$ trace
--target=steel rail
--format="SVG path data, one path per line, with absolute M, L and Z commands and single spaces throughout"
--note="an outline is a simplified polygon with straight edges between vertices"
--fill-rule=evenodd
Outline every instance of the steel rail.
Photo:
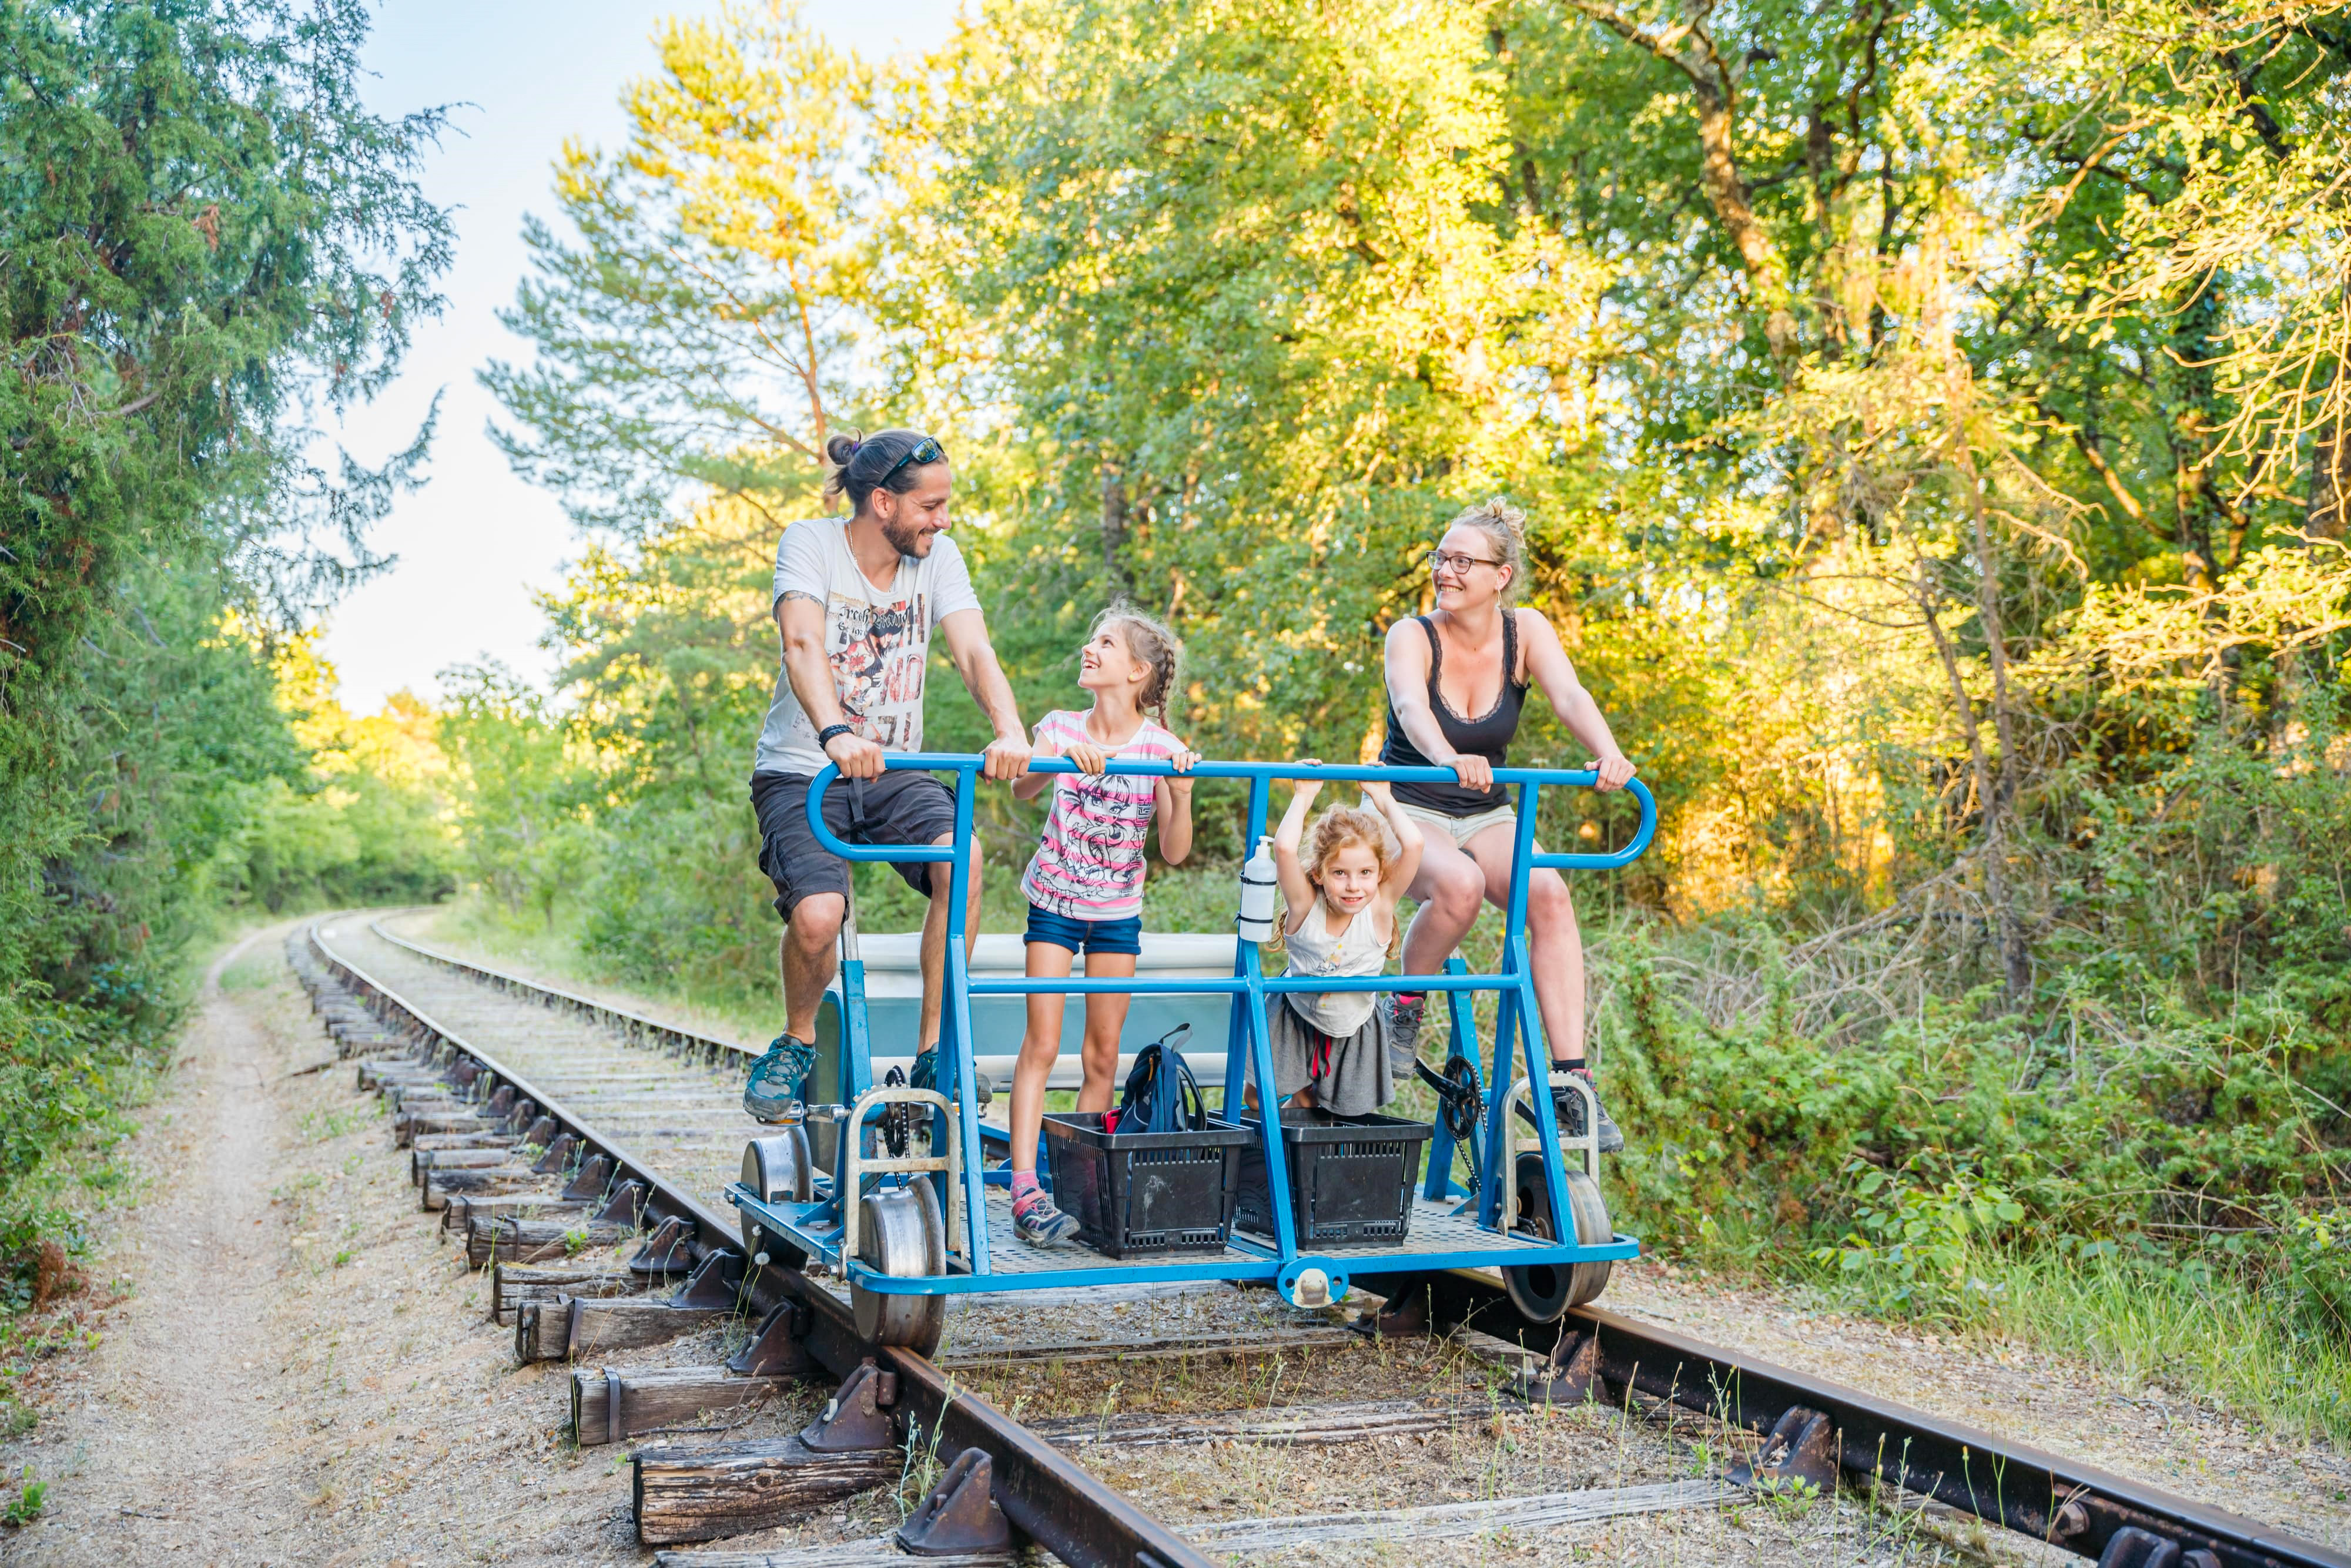
M 1434 1327 L 1470 1326 L 1546 1356 L 1592 1340 L 1592 1369 L 1604 1381 L 1765 1435 L 1776 1431 L 1792 1411 L 1818 1412 L 1829 1418 L 1837 1467 L 1854 1478 L 1894 1486 L 2113 1568 L 2351 1568 L 2351 1554 L 2138 1481 L 1849 1387 L 1593 1307 L 1573 1309 L 1562 1323 L 1538 1324 L 1520 1315 L 1498 1281 L 1459 1271 L 1421 1277 L 1409 1289 L 1426 1289 Z
M 796 1299 L 809 1312 L 802 1345 L 830 1374 L 844 1379 L 864 1360 L 896 1375 L 896 1407 L 908 1422 L 911 1444 L 935 1444 L 942 1462 L 967 1448 L 978 1448 L 991 1458 L 996 1500 L 1010 1522 L 1065 1562 L 1084 1568 L 1213 1568 L 1213 1560 L 924 1356 L 903 1347 L 872 1346 L 860 1340 L 850 1303 L 793 1269 L 752 1267 L 746 1259 L 748 1304 L 761 1314 Z M 341 915 L 313 920 L 306 935 L 314 952 L 354 993 L 405 1016 L 422 1039 L 445 1047 L 514 1086 L 588 1147 L 613 1160 L 616 1180 L 642 1180 L 651 1193 L 648 1212 L 688 1222 L 696 1260 L 713 1252 L 744 1254 L 736 1225 L 638 1155 L 511 1071 L 497 1057 L 444 1027 L 408 998 L 329 946 L 323 928 Z M 529 989 L 599 1014 L 616 1013 L 636 1022 L 653 1023 L 572 995 L 436 954 L 378 931 L 382 938 L 510 990 Z M 654 1025 L 663 1036 L 725 1045 L 665 1025 Z
M 758 1050 L 678 1027 L 591 998 L 467 960 L 394 934 L 384 927 L 383 920 L 404 913 L 421 913 L 431 906 L 413 906 L 369 919 L 369 931 L 380 939 L 427 960 L 478 979 L 502 991 L 533 993 L 545 1003 L 557 1004 L 628 1036 L 632 1044 L 643 1044 L 649 1038 L 665 1051 L 704 1060 L 714 1067 L 734 1058 L 747 1064 L 759 1056 Z

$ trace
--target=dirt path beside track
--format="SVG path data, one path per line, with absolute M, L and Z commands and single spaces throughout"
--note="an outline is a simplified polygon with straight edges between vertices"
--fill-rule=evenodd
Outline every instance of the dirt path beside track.
M 24 1390 L 44 1414 L 37 1429 L 0 1448 L 10 1479 L 28 1466 L 49 1488 L 41 1518 L 0 1538 L 8 1561 L 120 1568 L 125 1563 L 361 1564 L 465 1563 L 641 1563 L 609 1450 L 582 1455 L 559 1441 L 561 1371 L 516 1366 L 509 1332 L 484 1321 L 480 1280 L 455 1267 L 406 1182 L 375 1105 L 352 1094 L 350 1065 L 299 1074 L 334 1051 L 279 957 L 285 927 L 255 934 L 214 965 L 171 1079 L 123 1152 L 144 1193 L 85 1264 L 92 1281 L 120 1281 L 120 1299 L 89 1313 L 101 1339 L 93 1351 L 51 1361 Z

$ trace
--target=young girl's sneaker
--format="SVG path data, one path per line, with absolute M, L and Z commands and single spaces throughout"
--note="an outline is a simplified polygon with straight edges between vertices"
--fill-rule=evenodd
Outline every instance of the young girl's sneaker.
M 1395 993 L 1384 999 L 1389 1015 L 1389 1035 L 1392 1071 L 1399 1076 L 1410 1073 L 1414 1063 L 1418 1060 L 1418 1046 L 1425 1020 L 1426 996 Z
M 1034 1244 L 1054 1246 L 1065 1244 L 1074 1238 L 1079 1228 L 1075 1218 L 1060 1210 L 1044 1192 L 1040 1190 L 1023 1195 L 1014 1205 L 1014 1228 L 1019 1239 Z

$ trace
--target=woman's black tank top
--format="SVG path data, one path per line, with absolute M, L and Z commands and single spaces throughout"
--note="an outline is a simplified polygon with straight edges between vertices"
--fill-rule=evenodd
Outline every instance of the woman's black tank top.
M 1502 767 L 1520 717 L 1528 685 L 1517 680 L 1515 612 L 1506 610 L 1503 618 L 1503 685 L 1492 707 L 1482 716 L 1467 720 L 1456 715 L 1444 697 L 1441 685 L 1442 644 L 1428 615 L 1416 616 L 1431 643 L 1428 689 L 1431 711 L 1445 739 L 1458 753 L 1483 757 L 1496 767 Z M 1457 784 L 1397 782 L 1393 791 L 1399 801 L 1456 817 L 1467 817 L 1507 804 L 1507 790 L 1499 784 L 1488 790 L 1470 789 Z M 1391 700 L 1387 710 L 1385 737 L 1378 761 L 1384 766 L 1433 767 L 1407 735 Z

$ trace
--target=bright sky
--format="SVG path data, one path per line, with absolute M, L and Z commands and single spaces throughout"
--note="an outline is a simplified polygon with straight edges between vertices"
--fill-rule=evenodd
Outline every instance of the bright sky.
M 346 599 L 332 613 L 323 651 L 340 668 L 345 705 L 365 714 L 402 686 L 432 698 L 436 673 L 455 663 L 490 657 L 543 683 L 553 664 L 536 643 L 542 624 L 529 593 L 552 587 L 580 544 L 554 498 L 517 478 L 485 433 L 496 405 L 473 377 L 486 358 L 527 358 L 528 347 L 505 332 L 493 313 L 511 301 L 526 262 L 519 230 L 525 211 L 552 215 L 549 169 L 567 135 L 612 147 L 622 135 L 618 97 L 622 82 L 653 68 L 649 33 L 659 17 L 716 7 L 702 0 L 385 0 L 367 53 L 371 106 L 383 114 L 459 101 L 454 134 L 423 173 L 429 196 L 456 208 L 456 260 L 443 287 L 450 304 L 444 319 L 419 330 L 402 381 L 337 434 L 358 457 L 373 463 L 411 438 L 437 390 L 444 394 L 428 485 L 399 504 L 374 538 L 401 559 L 390 573 Z M 836 43 L 873 57 L 943 41 L 956 15 L 955 0 L 809 0 L 802 12 Z

